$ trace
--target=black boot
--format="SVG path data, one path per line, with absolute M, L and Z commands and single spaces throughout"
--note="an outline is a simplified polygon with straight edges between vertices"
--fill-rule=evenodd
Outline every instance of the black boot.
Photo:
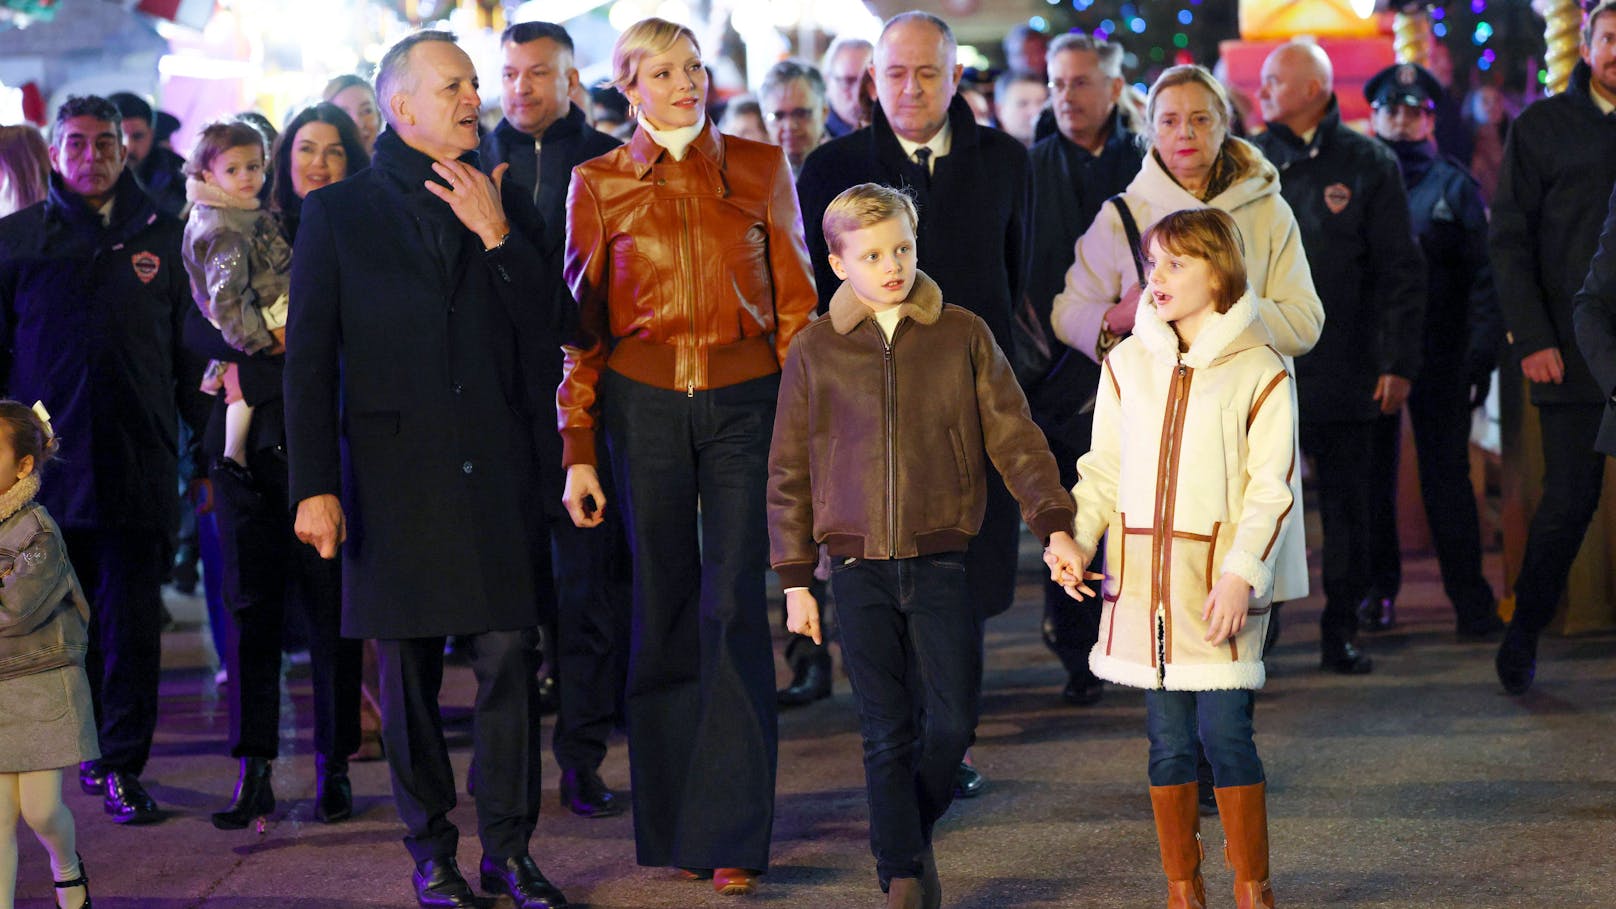
M 1505 631 L 1495 662 L 1498 677 L 1506 692 L 1512 695 L 1523 695 L 1529 690 L 1534 680 L 1538 634 L 1522 628 L 1512 621 Z
M 791 685 L 777 692 L 777 705 L 781 707 L 796 707 L 806 705 L 830 696 L 832 681 L 832 662 L 828 652 L 823 651 L 797 664 Z
M 352 816 L 353 806 L 351 785 L 348 775 L 348 761 L 343 758 L 331 758 L 324 755 L 316 755 L 317 779 L 316 818 L 323 823 L 333 823 L 345 820 Z
M 1373 667 L 1372 659 L 1357 648 L 1351 640 L 1341 634 L 1325 631 L 1321 639 L 1321 669 L 1347 675 L 1369 674 Z
M 212 823 L 217 829 L 225 830 L 243 829 L 256 819 L 262 818 L 275 811 L 275 799 L 271 785 L 271 759 L 258 757 L 245 757 L 240 759 L 240 772 L 233 800 L 227 809 L 212 814 Z

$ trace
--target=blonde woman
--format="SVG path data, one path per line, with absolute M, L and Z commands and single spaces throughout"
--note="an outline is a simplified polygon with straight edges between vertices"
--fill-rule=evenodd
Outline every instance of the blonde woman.
M 0 219 L 44 200 L 48 194 L 50 167 L 47 145 L 37 129 L 27 124 L 0 127 Z
M 579 305 L 580 333 L 565 350 L 558 406 L 567 477 L 564 503 L 578 527 L 597 526 L 606 508 L 621 508 L 634 559 L 633 616 L 626 697 L 637 852 L 641 865 L 679 867 L 725 894 L 751 893 L 767 863 L 772 824 L 777 740 L 771 644 L 763 583 L 767 554 L 764 507 L 767 460 L 781 363 L 794 335 L 808 322 L 816 301 L 789 165 L 779 148 L 722 134 L 705 116 L 708 85 L 698 43 L 689 28 L 649 18 L 625 30 L 612 52 L 615 83 L 632 104 L 637 126 L 627 145 L 576 167 L 569 189 L 565 275 Z M 618 498 L 608 503 L 601 489 L 595 443 L 597 421 L 603 424 Z

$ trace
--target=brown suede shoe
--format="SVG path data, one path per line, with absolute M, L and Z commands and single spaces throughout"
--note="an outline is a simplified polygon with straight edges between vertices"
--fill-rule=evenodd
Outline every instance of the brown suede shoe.
M 757 873 L 750 870 L 738 868 L 716 868 L 713 873 L 713 884 L 715 891 L 722 895 L 729 896 L 748 895 L 756 891 L 757 885 Z

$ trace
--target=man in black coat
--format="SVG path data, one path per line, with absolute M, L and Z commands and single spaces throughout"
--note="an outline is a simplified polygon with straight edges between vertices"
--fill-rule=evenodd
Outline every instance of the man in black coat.
M 1035 143 L 1030 152 L 1033 183 L 1031 247 L 1027 296 L 1059 370 L 1027 388 L 1034 418 L 1043 429 L 1062 472 L 1062 481 L 1069 489 L 1077 483 L 1076 460 L 1089 449 L 1093 409 L 1081 406 L 1092 398 L 1100 377 L 1099 365 L 1086 356 L 1069 350 L 1056 339 L 1049 322 L 1053 298 L 1064 289 L 1065 273 L 1073 261 L 1075 245 L 1108 198 L 1125 190 L 1140 170 L 1144 155 L 1137 136 L 1126 128 L 1117 102 L 1124 88 L 1121 46 L 1077 34 L 1059 35 L 1046 54 L 1055 132 Z M 1045 641 L 1062 662 L 1069 676 L 1062 695 L 1069 704 L 1094 704 L 1103 693 L 1103 682 L 1088 669 L 1088 656 L 1098 637 L 1100 610 L 1097 598 L 1075 603 L 1057 584 L 1045 583 Z
M 1594 447 L 1597 452 L 1616 458 L 1616 190 L 1612 191 L 1605 223 L 1586 280 L 1574 300 L 1573 319 L 1578 346 L 1600 389 L 1606 395 L 1604 409 Z
M 1427 294 L 1422 337 L 1422 372 L 1407 401 L 1416 443 L 1421 493 L 1441 571 L 1444 590 L 1455 610 L 1459 637 L 1473 639 L 1495 634 L 1504 627 L 1496 613 L 1496 598 L 1482 571 L 1479 520 L 1469 476 L 1469 442 L 1472 408 L 1483 404 L 1499 354 L 1503 331 L 1487 251 L 1487 215 L 1478 184 L 1463 164 L 1441 154 L 1435 141 L 1436 103 L 1443 90 L 1436 77 L 1415 63 L 1386 67 L 1366 84 L 1365 95 L 1373 107 L 1372 123 L 1375 133 L 1397 156 L 1408 195 L 1412 222 L 1427 264 Z M 1371 592 L 1360 611 L 1360 624 L 1370 631 L 1392 626 L 1401 577 L 1396 505 L 1402 415 L 1393 412 L 1376 421 L 1375 474 L 1387 480 L 1372 488 Z
M 121 113 L 128 168 L 134 173 L 159 210 L 171 216 L 179 217 L 187 202 L 183 158 L 173 149 L 156 144 L 155 115 L 150 103 L 130 92 L 118 92 L 108 97 Z
M 822 313 L 841 282 L 830 267 L 821 221 L 830 201 L 843 190 L 866 181 L 910 188 L 919 206 L 919 266 L 938 283 L 947 302 L 967 308 L 985 320 L 1001 350 L 1012 355 L 1013 308 L 1025 294 L 1027 215 L 1031 183 L 1026 149 L 1007 134 L 975 124 L 969 105 L 955 93 L 963 68 L 957 63 L 955 38 L 945 21 L 929 14 L 910 11 L 889 19 L 877 43 L 872 68 L 878 99 L 872 125 L 818 147 L 803 164 L 797 187 Z M 970 549 L 968 579 L 983 618 L 1005 612 L 1013 601 L 1020 521 L 1017 508 L 997 473 L 990 470 L 986 518 Z M 962 769 L 962 795 L 975 795 L 982 784 L 974 769 Z
M 1537 639 L 1560 604 L 1571 567 L 1600 499 L 1605 460 L 1593 450 L 1610 389 L 1597 381 L 1573 340 L 1572 303 L 1588 272 L 1616 176 L 1616 2 L 1605 0 L 1590 11 L 1583 33 L 1582 62 L 1575 67 L 1567 90 L 1528 106 L 1510 130 L 1492 216 L 1490 246 L 1500 300 L 1511 343 L 1539 413 L 1545 467 L 1542 494 L 1530 526 L 1515 589 L 1516 608 L 1495 660 L 1502 687 L 1512 694 L 1523 694 L 1534 681 Z
M 194 307 L 181 257 L 182 223 L 158 211 L 127 168 L 118 109 L 103 97 L 72 97 L 59 109 L 49 151 L 52 169 L 48 199 L 0 220 L 0 379 L 6 395 L 29 403 L 40 399 L 51 413 L 62 451 L 39 496 L 63 530 L 64 543 L 93 607 L 86 669 L 94 698 L 102 758 L 79 769 L 84 791 L 103 794 L 105 811 L 119 824 L 159 821 L 161 814 L 139 781 L 149 755 L 157 718 L 162 612 L 160 588 L 169 558 L 169 538 L 179 505 L 176 489 L 179 413 L 196 429 L 206 421 L 207 402 L 197 389 L 202 367 L 180 345 L 186 311 Z
M 533 400 L 530 378 L 540 368 L 554 278 L 552 261 L 539 253 L 537 213 L 518 192 L 501 193 L 502 167 L 491 180 L 476 168 L 478 94 L 473 63 L 446 32 L 422 31 L 398 41 L 381 60 L 376 88 L 387 122 L 370 169 L 306 196 L 293 256 L 284 394 L 291 491 L 298 536 L 329 559 L 343 553 L 343 634 L 378 639 L 385 748 L 421 905 L 473 906 L 476 900 L 455 863 L 459 832 L 448 818 L 456 792 L 438 706 L 445 636 L 464 637 L 478 684 L 473 735 L 482 888 L 530 909 L 552 909 L 566 903 L 528 855 L 540 803 L 534 652 L 542 505 L 537 501 L 534 423 L 550 402 Z
M 561 438 L 553 420 L 540 420 L 535 427 L 541 467 L 540 489 L 549 522 L 556 618 L 547 626 L 555 637 L 553 674 L 559 691 L 559 709 L 551 746 L 562 773 L 560 785 L 562 803 L 579 816 L 598 818 L 622 813 L 623 803 L 598 776 L 625 683 L 632 577 L 629 552 L 619 511 L 608 508 L 603 525 L 583 530 L 561 516 Z M 544 222 L 543 253 L 557 262 L 564 239 L 566 198 L 572 167 L 619 146 L 619 141 L 590 127 L 569 96 L 579 83 L 571 38 L 561 26 L 545 22 L 525 22 L 509 27 L 500 39 L 504 56 L 501 102 L 505 116 L 482 142 L 481 163 L 485 173 L 509 163 L 502 189 L 508 196 L 532 200 Z M 553 397 L 561 379 L 561 337 L 543 350 L 533 397 Z M 552 300 L 556 325 L 576 318 L 576 304 L 556 268 Z M 610 484 L 609 471 L 601 481 Z
M 1341 124 L 1330 61 L 1316 45 L 1297 42 L 1276 48 L 1264 61 L 1259 101 L 1268 130 L 1254 140 L 1281 172 L 1282 194 L 1298 221 L 1313 278 L 1327 315 L 1317 346 L 1296 361 L 1301 446 L 1315 461 L 1324 533 L 1323 577 L 1326 603 L 1321 619 L 1321 667 L 1341 673 L 1362 674 L 1372 670 L 1372 661 L 1356 647 L 1357 608 L 1368 592 L 1370 543 L 1369 500 L 1375 484 L 1393 480 L 1374 471 L 1372 452 L 1376 419 L 1401 410 L 1419 368 L 1426 271 L 1411 229 L 1408 203 L 1396 159 L 1387 147 Z

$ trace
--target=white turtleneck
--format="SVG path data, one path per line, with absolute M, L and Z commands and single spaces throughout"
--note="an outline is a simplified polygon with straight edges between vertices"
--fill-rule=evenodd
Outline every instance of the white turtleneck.
M 701 133 L 705 126 L 705 116 L 692 126 L 663 130 L 656 129 L 643 115 L 638 118 L 638 122 L 655 143 L 666 149 L 675 161 L 682 161 L 689 147 Z

